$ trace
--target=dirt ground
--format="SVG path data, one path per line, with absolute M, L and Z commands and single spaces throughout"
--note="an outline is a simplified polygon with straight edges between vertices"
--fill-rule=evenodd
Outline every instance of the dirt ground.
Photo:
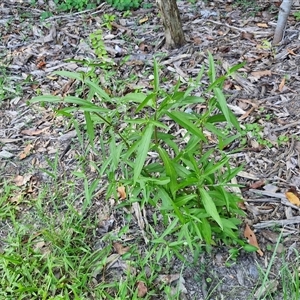
M 262 258 L 256 253 L 243 253 L 228 267 L 228 248 L 215 248 L 211 254 L 200 254 L 197 263 L 183 266 L 176 258 L 172 264 L 172 273 L 181 272 L 185 282 L 186 293 L 182 297 L 186 299 L 254 299 L 254 294 L 261 283 L 260 269 L 266 270 L 279 235 L 273 228 L 285 226 L 284 233 L 269 279 L 278 281 L 277 293 L 272 299 L 282 299 L 280 270 L 283 260 L 292 263 L 295 258 L 293 250 L 299 248 L 299 207 L 291 204 L 286 198 L 286 192 L 293 188 L 297 190 L 300 184 L 299 165 L 300 150 L 299 125 L 300 104 L 299 100 L 300 80 L 299 67 L 300 59 L 299 24 L 293 15 L 299 8 L 297 1 L 289 18 L 283 41 L 277 46 L 271 46 L 278 12 L 277 1 L 251 1 L 253 5 L 236 1 L 198 1 L 193 4 L 186 1 L 178 1 L 187 43 L 182 49 L 165 50 L 163 29 L 155 4 L 137 10 L 125 17 L 105 4 L 101 4 L 95 9 L 77 13 L 62 13 L 42 20 L 41 13 L 49 10 L 48 4 L 39 0 L 34 8 L 26 1 L 3 0 L 0 4 L 0 66 L 6 89 L 0 91 L 1 102 L 0 121 L 0 178 L 10 180 L 19 175 L 31 174 L 31 180 L 36 183 L 49 180 L 49 176 L 39 170 L 50 167 L 45 159 L 59 156 L 62 176 L 69 176 L 76 166 L 73 162 L 76 157 L 76 132 L 68 129 L 61 118 L 55 118 L 53 110 L 34 105 L 27 106 L 27 101 L 38 94 L 72 94 L 75 88 L 72 80 L 60 80 L 51 74 L 57 70 L 82 71 L 85 67 L 73 60 L 96 58 L 95 52 L 89 45 L 89 34 L 102 27 L 104 42 L 109 57 L 118 65 L 123 58 L 127 57 L 126 63 L 120 65 L 112 79 L 99 74 L 104 87 L 113 95 L 124 95 L 138 87 L 144 90 L 149 88 L 149 76 L 153 69 L 152 57 L 160 53 L 159 63 L 164 77 L 168 79 L 163 84 L 167 90 L 180 77 L 184 80 L 197 76 L 202 63 L 207 63 L 207 50 L 211 53 L 217 62 L 219 74 L 223 74 L 228 67 L 243 62 L 247 63 L 232 80 L 225 81 L 224 92 L 228 97 L 228 103 L 243 125 L 258 124 L 262 130 L 256 135 L 254 130 L 248 129 L 245 148 L 231 157 L 235 164 L 245 163 L 245 169 L 237 178 L 238 183 L 245 186 L 241 189 L 247 215 L 246 222 L 254 228 L 260 247 L 265 252 Z M 111 22 L 112 30 L 103 25 L 103 14 L 114 15 L 115 19 Z M 120 84 L 125 78 L 133 78 L 126 83 Z

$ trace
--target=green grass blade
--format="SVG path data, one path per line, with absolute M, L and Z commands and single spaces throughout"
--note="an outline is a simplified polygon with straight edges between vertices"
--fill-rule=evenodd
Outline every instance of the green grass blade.
M 214 59 L 212 55 L 210 54 L 212 53 L 208 53 L 209 57 L 208 56 L 209 64 L 209 68 L 208 75 L 211 83 L 215 82 L 216 76 L 216 72 L 215 68 Z
M 61 76 L 70 78 L 75 79 L 81 81 L 83 81 L 83 77 L 82 74 L 74 72 L 66 71 L 56 71 L 52 74 L 60 75 Z
M 84 114 L 86 122 L 87 132 L 90 144 L 93 148 L 94 145 L 94 137 L 95 139 L 94 126 L 93 121 L 92 121 L 90 113 L 85 111 Z
M 152 99 L 156 96 L 154 95 L 156 94 L 152 93 L 150 94 L 146 97 L 144 99 L 138 106 L 136 109 L 135 113 L 137 113 L 142 110 L 145 106 L 149 105 L 151 108 L 151 105 L 152 103 L 150 102 L 151 104 L 149 104 L 148 104 L 150 100 L 154 100 Z
M 33 103 L 44 102 L 56 103 L 63 102 L 63 98 L 59 96 L 47 95 L 43 95 L 45 96 L 39 96 L 35 97 L 30 100 L 29 99 L 29 103 Z
M 154 60 L 154 91 L 157 93 L 159 90 L 159 69 L 158 64 L 155 58 Z

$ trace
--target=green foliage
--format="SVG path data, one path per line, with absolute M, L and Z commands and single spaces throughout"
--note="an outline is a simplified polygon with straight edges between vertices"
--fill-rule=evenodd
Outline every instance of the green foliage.
M 21 96 L 23 91 L 23 86 L 30 85 L 33 83 L 31 75 L 28 76 L 22 83 L 16 84 L 10 77 L 11 75 L 6 66 L 2 65 L 0 65 L 0 103 L 1 105 L 1 101 L 6 100 L 12 99 L 12 98 Z M 0 54 L 0 59 L 2 55 L 4 57 L 5 57 L 5 53 L 1 54 L 3 55 Z
M 142 2 L 142 0 L 106 0 L 106 2 L 114 7 L 118 10 L 122 11 L 127 10 L 139 8 Z
M 111 24 L 116 18 L 116 16 L 115 15 L 105 14 L 104 14 L 102 18 L 103 20 L 103 25 L 101 25 L 107 27 L 107 29 L 112 30 L 112 24 Z
M 91 45 L 95 52 L 98 58 L 107 58 L 107 53 L 103 40 L 102 30 L 100 29 L 99 29 L 89 35 L 90 39 Z
M 75 10 L 80 11 L 86 9 L 90 9 L 96 7 L 96 4 L 89 0 L 54 0 L 55 4 L 59 5 L 58 6 L 58 9 L 64 11 L 70 11 Z
M 240 132 L 242 139 L 241 137 L 240 143 L 243 147 L 244 146 L 246 145 L 249 138 L 249 137 L 256 140 L 259 145 L 268 147 L 272 147 L 275 145 L 271 141 L 265 138 L 264 137 L 263 130 L 263 126 L 257 123 L 253 123 L 249 124 L 245 124 L 244 129 Z M 278 146 L 280 146 L 288 142 L 289 141 L 289 137 L 285 135 L 279 135 L 276 142 Z M 229 128 L 227 128 L 222 132 L 225 134 L 229 132 Z M 270 115 L 266 115 L 266 120 L 267 120 L 272 117 Z
M 45 11 L 41 13 L 40 18 L 42 20 L 44 20 L 48 18 L 53 16 L 53 13 L 51 12 Z
M 165 230 L 161 235 L 157 235 L 154 228 L 149 225 L 152 236 L 152 243 L 162 245 L 163 249 L 173 250 L 179 257 L 184 246 L 193 251 L 205 244 L 208 248 L 220 241 L 226 244 L 238 244 L 243 247 L 245 243 L 238 237 L 238 227 L 244 214 L 238 207 L 239 197 L 230 192 L 230 182 L 243 167 L 232 167 L 229 162 L 229 155 L 222 150 L 232 141 L 240 137 L 240 133 L 232 134 L 233 130 L 241 131 L 238 121 L 228 107 L 222 91 L 223 84 L 227 77 L 236 71 L 240 66 L 235 66 L 224 76 L 217 78 L 213 57 L 209 54 L 209 66 L 207 72 L 211 83 L 207 86 L 202 86 L 204 96 L 194 96 L 193 91 L 202 85 L 201 79 L 205 71 L 203 66 L 197 78 L 191 81 L 188 87 L 183 90 L 179 81 L 172 91 L 166 91 L 160 87 L 159 66 L 154 60 L 154 70 L 153 91 L 148 93 L 134 92 L 118 98 L 111 97 L 99 86 L 98 81 L 92 80 L 81 74 L 64 71 L 54 72 L 58 75 L 78 80 L 89 91 L 82 94 L 87 95 L 84 100 L 77 96 L 42 96 L 32 99 L 31 103 L 41 102 L 62 103 L 66 106 L 57 112 L 68 117 L 78 111 L 83 111 L 86 122 L 86 132 L 91 146 L 95 148 L 94 136 L 100 137 L 103 165 L 98 168 L 99 176 L 106 175 L 109 180 L 107 198 L 116 191 L 118 184 L 125 185 L 130 196 L 129 202 L 122 202 L 123 206 L 137 201 L 142 205 L 152 205 L 158 209 L 163 219 Z M 201 113 L 193 111 L 190 107 L 200 103 L 207 108 Z M 209 145 L 208 132 L 217 140 L 217 145 Z M 227 135 L 222 132 L 225 122 L 231 129 Z M 101 123 L 102 133 L 95 133 L 95 127 Z M 121 173 L 122 175 L 118 182 L 114 176 Z M 148 163 L 150 153 L 154 158 Z M 133 114 L 132 107 L 136 107 Z
M 300 19 L 300 11 L 296 11 L 294 14 L 294 16 L 298 22 Z
M 159 245 L 141 253 L 137 245 L 127 244 L 131 248 L 121 257 L 117 257 L 113 253 L 113 243 L 120 242 L 120 238 L 128 233 L 129 225 L 124 226 L 121 230 L 112 234 L 108 233 L 101 237 L 96 231 L 99 219 L 90 213 L 92 197 L 95 193 L 95 187 L 99 184 L 99 180 L 90 181 L 80 169 L 73 173 L 83 181 L 83 192 L 76 191 L 76 183 L 62 178 L 59 169 L 59 154 L 53 160 L 47 160 L 48 166 L 44 171 L 53 179 L 44 186 L 40 186 L 38 195 L 33 196 L 34 201 L 23 200 L 22 207 L 29 205 L 30 209 L 20 214 L 20 207 L 14 199 L 22 192 L 21 188 L 5 181 L 1 181 L 0 192 L 0 218 L 8 226 L 3 226 L 1 238 L 0 269 L 1 284 L 0 299 L 30 299 L 34 300 L 47 299 L 57 300 L 90 299 L 141 299 L 137 295 L 137 282 L 141 281 L 145 283 L 148 288 L 146 299 L 152 299 L 157 293 L 167 299 L 180 299 L 179 295 L 170 294 L 167 282 L 158 282 L 157 278 L 162 272 L 162 259 L 170 266 L 171 260 L 159 249 Z M 109 265 L 112 258 L 126 264 L 127 269 L 120 273 L 120 280 L 109 279 L 110 269 Z M 79 213 L 77 205 L 84 198 L 83 204 Z

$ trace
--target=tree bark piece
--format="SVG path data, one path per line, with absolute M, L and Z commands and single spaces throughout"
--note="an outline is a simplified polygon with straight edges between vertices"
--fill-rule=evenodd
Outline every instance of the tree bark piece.
M 183 31 L 179 12 L 176 0 L 156 0 L 161 16 L 165 30 L 166 48 L 180 48 L 186 43 Z
M 277 24 L 274 35 L 273 40 L 273 45 L 275 45 L 279 44 L 283 37 L 284 32 L 286 27 L 288 16 L 290 13 L 293 2 L 293 0 L 283 0 L 280 6 L 279 11 Z

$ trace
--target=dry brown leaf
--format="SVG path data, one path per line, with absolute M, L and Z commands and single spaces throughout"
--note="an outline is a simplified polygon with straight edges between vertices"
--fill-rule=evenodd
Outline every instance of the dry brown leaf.
M 251 72 L 251 75 L 254 77 L 258 79 L 264 76 L 271 76 L 272 74 L 271 70 L 264 70 L 260 71 L 255 71 Z
M 121 243 L 115 242 L 114 244 L 113 242 L 113 246 L 116 252 L 120 255 L 122 255 L 128 252 L 131 249 L 128 247 L 124 247 Z
M 295 54 L 295 52 L 293 50 L 289 49 L 287 49 L 288 53 L 295 56 L 298 54 Z
M 33 145 L 30 144 L 29 143 L 19 155 L 19 159 L 21 160 L 26 158 L 26 157 L 30 155 L 31 151 L 32 148 L 33 150 Z
M 261 251 L 257 241 L 257 239 L 254 233 L 250 228 L 248 224 L 246 224 L 244 232 L 244 237 L 247 239 L 249 244 L 254 246 L 258 248 L 258 250 L 257 251 L 260 256 L 263 256 L 263 252 Z
M 18 185 L 19 187 L 24 185 L 28 182 L 29 182 L 32 176 L 32 175 L 29 174 L 24 176 L 18 175 L 13 179 L 13 181 L 17 187 Z
M 24 196 L 23 192 L 19 192 L 17 193 L 16 193 L 12 196 L 9 198 L 9 200 L 12 204 L 13 203 L 17 205 L 22 202 L 22 200 Z
M 202 42 L 201 38 L 199 37 L 193 37 L 194 44 L 196 45 L 200 45 Z
M 300 207 L 300 201 L 298 196 L 292 192 L 286 192 L 285 195 L 289 202 L 299 207 Z
M 247 208 L 245 204 L 244 201 L 240 201 L 242 202 L 238 202 L 237 204 L 240 209 L 244 210 L 248 209 Z
M 32 129 L 26 129 L 21 131 L 22 134 L 30 136 L 37 136 L 46 131 L 49 127 L 44 127 L 46 128 L 36 130 Z
M 126 199 L 126 194 L 125 187 L 123 186 L 121 186 L 117 188 L 117 191 L 120 199 L 122 200 Z
M 246 119 L 254 110 L 254 107 L 251 107 L 246 113 L 242 115 L 239 119 L 240 120 Z
M 140 25 L 148 21 L 149 20 L 148 16 L 145 17 L 139 20 L 139 23 Z
M 261 28 L 268 28 L 269 27 L 268 24 L 264 23 L 257 23 L 257 26 Z
M 142 298 L 146 296 L 147 292 L 147 288 L 144 282 L 140 281 L 137 282 L 137 286 L 138 294 L 137 292 L 138 297 Z
M 260 180 L 258 181 L 257 181 L 253 183 L 248 187 L 252 189 L 257 189 L 265 185 L 266 183 L 266 181 L 264 180 Z
M 152 50 L 152 46 L 149 44 L 144 43 L 146 42 L 141 42 L 139 46 L 139 49 L 144 52 L 148 53 Z
M 158 276 L 156 280 L 159 282 L 166 284 L 170 284 L 175 281 L 179 279 L 180 278 L 180 274 L 178 273 L 175 274 L 161 275 Z
M 254 34 L 249 32 L 241 32 L 241 39 L 245 39 L 250 40 L 254 39 Z
M 278 89 L 281 93 L 285 85 L 285 77 L 283 77 Z

